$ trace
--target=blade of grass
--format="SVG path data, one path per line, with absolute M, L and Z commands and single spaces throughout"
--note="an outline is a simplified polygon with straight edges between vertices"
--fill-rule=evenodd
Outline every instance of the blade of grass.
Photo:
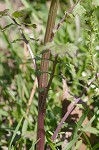
M 94 134 L 99 134 L 99 130 L 93 127 L 89 126 L 89 127 L 83 130 L 86 134 L 86 132 Z
M 82 144 L 82 140 L 78 141 L 74 149 L 74 150 L 78 150 L 81 144 Z
M 90 126 L 91 126 L 92 123 L 96 117 L 96 115 L 94 115 L 91 119 L 86 126 L 83 127 L 83 132 L 85 130 Z M 98 109 L 97 114 L 99 114 L 99 110 Z
M 21 1 L 26 8 L 28 8 L 32 5 L 28 4 L 30 3 L 25 0 L 21 0 Z
M 84 113 L 79 120 L 76 126 L 74 131 L 72 139 L 73 138 L 74 139 L 77 135 L 77 133 L 82 124 L 86 117 L 88 113 L 89 109 L 86 109 L 84 112 Z
M 23 123 L 22 130 L 22 135 L 25 135 L 26 132 L 28 127 L 28 122 L 26 118 Z
M 99 149 L 99 143 L 97 143 L 92 149 L 92 150 L 96 150 Z
M 32 127 L 32 124 L 25 112 L 24 112 L 22 108 L 21 111 L 24 117 L 28 122 Z
M 17 145 L 23 140 L 23 137 L 21 137 L 16 143 L 14 147 L 14 149 L 17 149 Z
M 83 133 L 80 133 L 80 134 L 68 143 L 68 145 L 62 150 L 69 150 L 71 147 L 72 149 L 72 147 L 77 141 L 81 135 Z
M 9 146 L 8 150 L 11 150 L 11 146 L 16 135 L 20 127 L 23 120 L 23 118 L 22 116 L 18 124 L 19 125 L 17 125 L 13 135 L 10 143 Z
M 67 148 L 62 149 L 65 150 L 67 150 L 71 148 L 79 138 L 81 136 L 82 132 L 78 135 L 77 134 L 78 131 L 82 124 L 88 113 L 89 109 L 86 109 L 84 113 L 79 120 L 75 128 L 72 140 L 70 141 L 66 147 Z
M 35 141 L 32 142 L 32 147 L 28 150 L 35 150 L 35 146 L 39 140 Z
M 84 136 L 86 140 L 86 142 L 87 142 L 90 149 L 91 150 L 92 150 L 92 147 L 90 142 L 88 138 L 84 132 L 82 130 L 82 133 Z

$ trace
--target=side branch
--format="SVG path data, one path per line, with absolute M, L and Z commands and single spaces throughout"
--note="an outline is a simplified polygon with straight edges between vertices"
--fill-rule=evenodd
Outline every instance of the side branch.
M 65 13 L 63 17 L 59 22 L 54 28 L 52 32 L 52 36 L 51 34 L 52 38 L 53 38 L 55 34 L 58 30 L 63 24 L 63 23 L 68 15 L 72 12 L 77 4 L 83 0 L 79 0 L 71 7 L 70 8 L 67 12 L 66 10 Z
M 34 55 L 32 51 L 28 41 L 23 32 L 21 26 L 15 19 L 16 18 L 13 18 L 10 14 L 9 12 L 8 15 L 17 26 L 19 30 L 24 42 L 25 42 L 28 50 L 31 56 L 33 63 L 35 71 L 37 68 L 37 67 Z
M 62 126 L 64 122 L 72 111 L 77 103 L 81 100 L 81 98 L 86 92 L 93 82 L 98 78 L 99 78 L 99 73 L 97 73 L 95 77 L 91 80 L 89 81 L 87 85 L 83 90 L 79 97 L 78 98 L 72 97 L 74 98 L 74 102 L 71 103 L 68 108 L 70 108 L 68 110 L 62 119 L 55 131 L 52 137 L 51 138 L 53 142 L 56 138 L 58 133 L 62 127 Z
M 51 74 L 50 77 L 48 84 L 46 88 L 45 92 L 41 106 L 41 110 L 42 109 L 42 105 L 43 106 L 45 102 L 50 88 L 52 81 L 54 77 L 55 69 L 57 64 L 57 60 L 58 54 L 55 58 L 54 63 L 53 61 L 54 65 L 53 63 L 53 69 Z

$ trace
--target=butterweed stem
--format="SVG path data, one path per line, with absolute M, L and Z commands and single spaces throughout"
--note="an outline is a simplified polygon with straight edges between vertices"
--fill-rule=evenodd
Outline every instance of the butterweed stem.
M 50 57 L 50 51 L 46 51 L 48 52 L 43 53 L 41 64 L 41 68 L 40 70 L 42 73 L 39 78 L 39 82 L 38 85 L 39 89 L 45 89 L 41 92 L 39 92 L 38 109 L 38 124 L 37 135 L 37 139 L 40 139 L 37 144 L 36 150 L 44 150 L 45 140 L 44 122 L 46 111 L 46 99 L 47 95 L 46 93 L 46 98 L 44 95 L 46 91 L 46 89 L 48 82 L 48 74 L 49 60 L 48 60 Z M 53 29 L 55 25 L 55 23 L 58 7 L 59 0 L 52 0 L 51 2 L 50 11 L 49 9 L 49 14 L 48 18 L 46 31 L 44 40 L 44 44 L 46 44 L 48 42 L 52 42 L 53 38 L 51 36 Z

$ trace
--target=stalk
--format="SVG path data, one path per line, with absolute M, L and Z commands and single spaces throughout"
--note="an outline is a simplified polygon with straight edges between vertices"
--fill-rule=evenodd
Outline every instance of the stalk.
M 49 62 L 50 55 L 50 51 L 48 51 L 43 54 L 41 63 L 41 67 L 40 71 L 44 73 L 42 73 L 42 74 L 39 78 L 38 85 L 39 89 L 43 89 L 43 92 L 39 92 L 38 107 L 38 121 L 37 138 L 38 142 L 37 145 L 36 150 L 44 150 L 45 141 L 45 137 L 44 122 L 46 111 L 46 98 L 44 96 L 48 82 L 48 74 L 43 72 L 46 72 L 48 72 Z M 52 42 L 52 38 L 51 37 L 53 29 L 55 25 L 55 23 L 58 7 L 59 0 L 52 0 L 51 3 L 47 24 L 45 36 L 44 40 L 44 44 L 46 44 L 48 42 Z M 43 101 L 44 99 L 44 103 Z

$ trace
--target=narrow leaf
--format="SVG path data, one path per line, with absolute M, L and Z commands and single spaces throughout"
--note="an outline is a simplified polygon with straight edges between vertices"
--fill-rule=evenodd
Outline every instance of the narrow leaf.
M 23 110 L 22 108 L 21 111 L 24 117 L 28 122 L 32 127 L 32 124 L 27 115 Z
M 22 24 L 33 27 L 33 28 L 37 28 L 37 25 L 35 24 L 31 24 L 25 23 L 23 22 Z
M 16 11 L 11 15 L 16 18 L 23 17 L 24 14 L 23 11 Z
M 94 150 L 98 150 L 99 148 L 99 143 L 98 143 L 91 149 Z
M 72 148 L 73 144 L 74 145 L 81 135 L 80 133 L 79 135 L 69 142 L 65 148 L 62 150 L 70 150 L 68 149 Z
M 6 10 L 0 11 L 0 17 L 7 16 L 8 14 L 9 9 L 4 9 Z
M 28 122 L 26 118 L 23 123 L 22 130 L 22 135 L 25 135 L 26 132 L 28 127 Z
M 22 117 L 19 122 L 15 130 L 10 143 L 9 146 L 9 150 L 11 150 L 11 146 L 16 135 L 20 127 L 23 120 L 23 117 Z
M 78 150 L 81 144 L 82 144 L 82 140 L 78 141 L 74 149 L 74 150 Z
M 36 138 L 36 133 L 33 131 L 26 131 L 24 137 L 31 140 L 35 140 Z
M 75 128 L 73 135 L 73 140 L 77 135 L 77 133 L 82 124 L 86 117 L 88 113 L 89 109 L 86 109 L 84 112 L 84 113 L 79 120 Z
M 83 127 L 83 130 L 86 130 L 90 125 L 91 127 L 92 122 L 95 120 L 96 116 L 94 115 L 88 123 L 88 124 Z M 97 114 L 99 114 L 99 110 L 98 109 Z
M 90 126 L 90 127 L 87 128 L 82 131 L 87 132 L 94 134 L 99 134 L 99 130 L 95 128 Z
M 7 117 L 8 116 L 8 112 L 4 111 L 5 110 L 0 109 L 0 115 Z

